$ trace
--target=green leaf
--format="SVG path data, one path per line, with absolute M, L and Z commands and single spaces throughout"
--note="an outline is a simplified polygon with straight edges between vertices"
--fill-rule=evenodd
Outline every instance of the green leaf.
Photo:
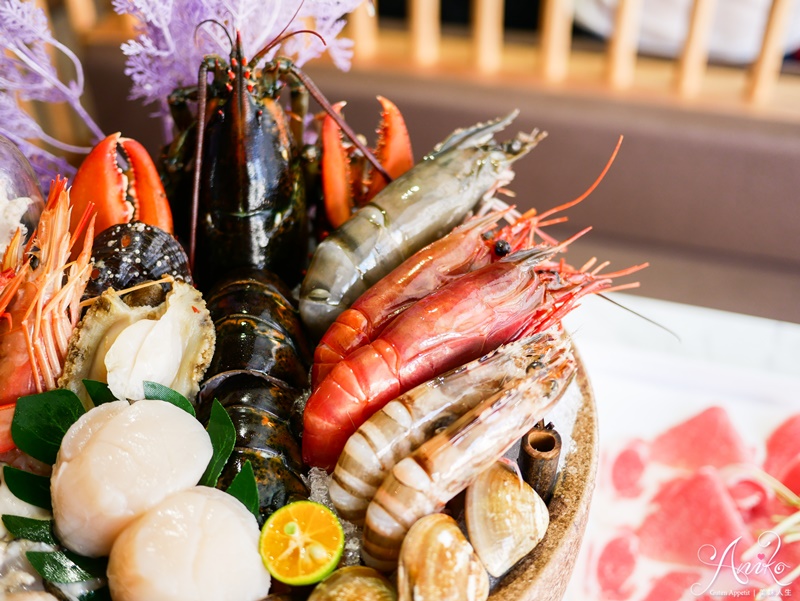
M 84 408 L 79 398 L 71 390 L 57 389 L 39 394 L 18 398 L 11 426 L 12 439 L 19 449 L 31 456 L 49 465 L 53 465 L 64 434 L 85 412 Z
M 16 538 L 21 539 L 26 539 L 35 542 L 45 543 L 53 545 L 57 544 L 52 532 L 53 520 L 44 520 L 6 514 L 2 516 L 2 521 L 9 533 Z
M 112 402 L 118 400 L 110 390 L 107 384 L 102 382 L 85 379 L 82 381 L 94 405 L 97 406 L 108 402 Z
M 63 552 L 58 551 L 54 552 L 38 552 L 30 551 L 26 553 L 27 559 L 37 572 L 47 581 L 60 584 L 67 584 L 87 581 L 95 578 L 93 575 L 83 569 L 74 562 Z
M 108 563 L 108 557 L 93 558 L 85 557 L 67 550 L 64 552 L 67 557 L 80 568 L 82 569 L 96 578 L 104 578 L 106 575 Z
M 161 400 L 173 404 L 189 413 L 194 417 L 196 417 L 195 411 L 188 399 L 179 393 L 163 385 L 154 382 L 144 381 L 144 388 L 145 398 L 149 400 Z
M 4 480 L 11 493 L 21 500 L 32 505 L 48 510 L 52 510 L 50 490 L 50 479 L 47 477 L 40 476 L 14 468 L 10 466 L 4 466 L 3 471 Z
M 244 463 L 240 472 L 234 478 L 226 491 L 243 503 L 248 510 L 258 519 L 259 517 L 259 502 L 258 491 L 253 468 L 249 460 Z
M 199 484 L 205 486 L 214 487 L 234 447 L 236 439 L 236 429 L 230 417 L 218 400 L 214 399 L 211 410 L 208 424 L 206 428 L 212 443 L 213 453 L 211 460 Z

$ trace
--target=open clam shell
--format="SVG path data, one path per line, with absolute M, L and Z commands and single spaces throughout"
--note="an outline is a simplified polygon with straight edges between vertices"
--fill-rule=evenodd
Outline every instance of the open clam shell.
M 466 492 L 465 511 L 469 539 L 487 570 L 492 576 L 499 577 L 530 552 L 543 539 L 549 523 L 549 516 L 547 506 L 534 490 L 517 474 L 502 463 L 497 462 L 479 476 Z
M 487 572 L 470 544 L 462 533 L 454 519 L 444 514 L 431 514 L 420 519 L 411 527 L 402 544 L 397 573 L 399 601 L 485 601 L 489 596 L 489 582 Z

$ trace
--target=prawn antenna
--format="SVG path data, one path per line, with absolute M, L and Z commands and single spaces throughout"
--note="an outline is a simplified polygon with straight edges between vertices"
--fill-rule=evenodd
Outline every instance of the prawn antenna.
M 622 309 L 638 317 L 664 331 L 673 336 L 678 342 L 682 342 L 680 336 L 672 330 L 652 319 L 647 317 L 636 311 L 622 304 L 602 293 L 597 293 L 596 296 L 601 298 Z
M 592 194 L 605 177 L 614 162 L 625 136 L 620 135 L 617 143 L 613 151 L 604 168 L 594 182 L 579 196 L 573 200 L 548 210 L 538 216 L 540 220 L 544 219 L 555 213 L 560 212 L 576 205 L 585 200 L 588 196 Z

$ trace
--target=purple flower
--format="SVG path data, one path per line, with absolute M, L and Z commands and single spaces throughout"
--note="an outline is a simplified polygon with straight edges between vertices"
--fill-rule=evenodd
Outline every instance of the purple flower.
M 35 6 L 34 1 L 24 2 L 17 0 L 0 0 L 0 44 L 5 52 L 0 52 L 0 132 L 16 143 L 31 162 L 46 190 L 54 173 L 70 174 L 75 172 L 66 162 L 32 143 L 31 140 L 40 140 L 54 148 L 68 152 L 86 153 L 91 149 L 67 144 L 46 134 L 36 122 L 20 105 L 20 101 L 67 102 L 85 122 L 97 142 L 105 136 L 82 106 L 80 100 L 84 86 L 83 72 L 80 62 L 71 50 L 53 38 L 44 12 Z M 76 77 L 74 81 L 64 82 L 60 80 L 49 53 L 49 47 L 53 47 L 66 56 L 74 66 Z
M 238 31 L 241 35 L 245 56 L 252 56 L 280 35 L 284 29 L 289 33 L 303 29 L 312 29 L 325 39 L 327 47 L 314 35 L 300 34 L 289 38 L 268 53 L 265 60 L 271 60 L 278 52 L 291 58 L 299 67 L 326 51 L 338 68 L 347 70 L 352 56 L 352 41 L 338 38 L 344 24 L 344 16 L 361 4 L 361 0 L 223 0 L 113 0 L 114 9 L 121 14 L 130 14 L 142 21 L 138 37 L 122 45 L 127 60 L 125 73 L 133 79 L 131 97 L 143 99 L 147 103 L 158 103 L 157 115 L 168 116 L 167 96 L 177 87 L 196 85 L 200 65 L 204 55 L 217 54 L 227 59 L 231 50 L 230 38 Z M 201 22 L 215 20 L 222 27 Z

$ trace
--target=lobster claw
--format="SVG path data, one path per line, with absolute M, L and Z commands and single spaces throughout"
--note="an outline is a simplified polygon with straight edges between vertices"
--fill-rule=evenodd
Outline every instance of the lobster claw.
M 121 137 L 120 132 L 109 136 L 96 145 L 85 159 L 76 173 L 70 194 L 73 207 L 71 219 L 71 228 L 76 228 L 87 206 L 93 202 L 96 208 L 96 231 L 100 232 L 113 225 L 138 220 L 172 233 L 173 225 L 170 207 L 156 167 L 144 147 L 137 141 Z M 82 248 L 82 239 L 73 248 Z
M 372 168 L 354 146 L 345 144 L 339 127 L 330 115 L 326 115 L 322 127 L 322 180 L 326 213 L 331 224 L 335 229 L 347 220 L 355 206 L 363 206 L 387 185 L 386 179 Z M 392 178 L 397 178 L 413 166 L 413 157 L 410 139 L 402 114 L 392 102 L 381 96 L 377 96 L 382 108 L 380 125 L 377 130 L 378 140 L 374 153 L 381 164 Z M 332 106 L 339 115 L 345 103 L 339 102 Z

